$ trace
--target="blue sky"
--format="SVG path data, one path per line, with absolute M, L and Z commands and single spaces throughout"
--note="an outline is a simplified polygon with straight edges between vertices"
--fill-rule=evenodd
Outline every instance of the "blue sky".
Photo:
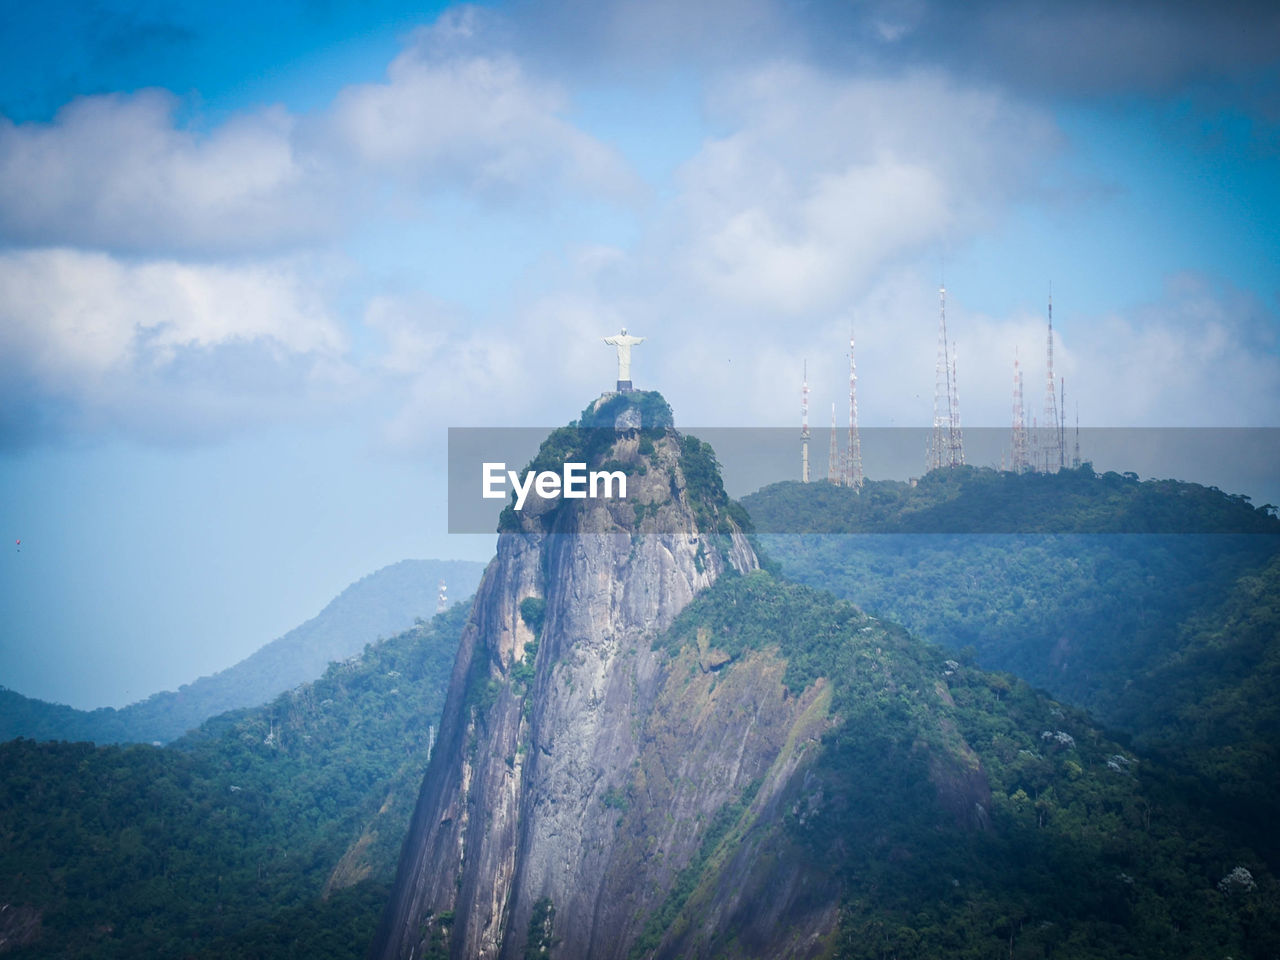
M 23 547 L 0 552 L 0 684 L 78 706 L 119 705 L 226 666 L 313 614 L 350 581 L 405 556 L 488 558 L 493 538 L 446 535 L 443 446 L 449 425 L 558 425 L 610 384 L 612 358 L 597 339 L 623 325 L 650 339 L 635 354 L 637 383 L 664 391 L 684 424 L 780 426 L 795 420 L 800 364 L 808 359 L 816 411 L 841 396 L 848 325 L 858 332 L 861 412 L 865 425 L 923 425 L 931 418 L 937 284 L 944 273 L 966 423 L 1005 425 L 1015 345 L 1031 385 L 1043 382 L 1043 304 L 1053 283 L 1058 365 L 1085 426 L 1280 426 L 1280 12 L 1255 3 L 1011 3 L 604 0 L 455 5 L 325 0 L 231 4 L 6 2 L 0 63 L 0 531 Z

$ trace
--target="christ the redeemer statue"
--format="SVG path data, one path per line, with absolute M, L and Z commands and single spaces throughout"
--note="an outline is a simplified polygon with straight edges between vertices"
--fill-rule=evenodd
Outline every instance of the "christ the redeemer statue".
M 632 336 L 627 333 L 627 329 L 623 327 L 619 335 L 603 338 L 603 342 L 616 347 L 618 362 L 618 369 L 617 390 L 622 393 L 631 392 L 633 388 L 630 376 L 631 348 L 643 342 L 645 338 Z

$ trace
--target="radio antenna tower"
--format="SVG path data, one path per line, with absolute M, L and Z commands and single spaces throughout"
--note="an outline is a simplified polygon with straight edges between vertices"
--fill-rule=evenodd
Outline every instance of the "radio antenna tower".
M 838 439 L 836 427 L 836 404 L 832 401 L 831 410 L 831 423 L 829 449 L 828 481 L 838 485 L 841 481 L 841 474 Z
M 807 382 L 807 359 L 804 363 L 804 374 L 802 390 L 802 405 L 801 409 L 802 419 L 801 446 L 801 455 L 802 483 L 810 483 L 809 456 L 809 442 L 810 438 L 809 419 L 809 386 Z
M 438 594 L 436 610 L 437 615 L 447 610 L 449 605 L 447 597 L 447 586 L 445 580 L 441 579 L 438 585 Z
M 1021 474 L 1028 469 L 1028 453 L 1023 394 L 1023 381 L 1018 354 L 1015 346 L 1013 383 L 1011 454 L 1011 468 L 1014 473 Z
M 1061 467 L 1063 460 L 1053 365 L 1052 291 L 1050 286 L 1048 305 L 1046 389 L 1044 413 L 1045 427 L 1044 450 L 1045 472 L 1054 472 Z
M 935 397 L 933 434 L 928 466 L 930 470 L 947 466 L 958 466 L 964 463 L 963 443 L 960 425 L 956 381 L 956 369 L 952 353 L 954 345 L 949 345 L 947 338 L 945 312 L 945 286 L 939 286 L 940 313 L 938 358 L 935 373 Z
M 1079 426 L 1078 403 L 1077 401 L 1075 413 L 1075 434 L 1073 464 L 1073 468 L 1078 469 L 1081 467 L 1082 463 L 1080 452 L 1080 435 Z
M 1066 415 L 1065 394 L 1065 377 L 1059 377 L 1060 389 L 1060 401 L 1058 407 L 1059 414 L 1058 445 L 1060 456 L 1060 468 L 1064 468 L 1067 464 L 1065 453 L 1066 448 L 1065 443 L 1065 419 Z
M 930 471 L 950 464 L 950 454 L 953 449 L 951 435 L 954 419 L 951 408 L 952 394 L 950 379 L 952 370 L 948 352 L 948 345 L 945 316 L 945 286 L 940 286 L 939 291 L 940 312 L 938 350 L 935 374 L 935 390 L 933 434 L 928 465 Z
M 954 467 L 964 465 L 965 460 L 960 419 L 960 410 L 958 396 L 958 381 L 956 369 L 955 346 L 953 342 L 951 351 L 950 402 L 951 415 L 949 465 Z
M 850 366 L 849 383 L 849 411 L 847 471 L 845 481 L 846 485 L 856 490 L 860 490 L 864 482 L 859 434 L 856 389 L 857 377 L 854 350 L 854 337 L 851 329 L 849 355 Z

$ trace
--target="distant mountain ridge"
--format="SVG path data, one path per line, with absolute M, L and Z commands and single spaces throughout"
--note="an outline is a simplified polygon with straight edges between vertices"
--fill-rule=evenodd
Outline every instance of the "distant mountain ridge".
M 315 617 L 268 643 L 237 664 L 172 691 L 161 692 L 121 709 L 107 708 L 85 711 L 28 697 L 0 687 L 0 741 L 21 737 L 39 740 L 93 741 L 99 743 L 168 742 L 195 728 L 209 718 L 228 711 L 262 704 L 284 691 L 322 676 L 329 662 L 340 661 L 359 653 L 366 643 L 407 630 L 417 618 L 429 618 L 435 611 L 439 581 L 445 581 L 450 596 L 459 599 L 472 595 L 485 566 L 475 561 L 406 560 L 391 564 L 349 585 Z

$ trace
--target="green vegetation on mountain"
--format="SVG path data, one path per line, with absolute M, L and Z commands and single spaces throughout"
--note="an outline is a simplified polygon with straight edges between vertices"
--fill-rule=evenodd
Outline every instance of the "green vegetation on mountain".
M 1189 776 L 1185 789 L 1254 840 L 1273 865 L 1280 862 L 1275 751 L 1280 724 L 1279 629 L 1272 610 L 1277 590 L 1280 522 L 1245 499 L 1195 485 L 1069 471 L 1055 476 L 999 474 L 971 469 L 930 473 L 917 488 L 888 482 L 870 483 L 862 495 L 826 484 L 780 484 L 745 499 L 758 526 L 777 531 L 808 510 L 822 510 L 830 535 L 768 535 L 763 541 L 786 575 L 847 598 L 872 614 L 900 622 L 917 636 L 970 655 L 983 666 L 1012 672 L 1095 715 Z M 905 533 L 901 531 L 999 526 L 983 517 L 1016 517 L 1018 529 L 1059 532 L 1009 534 Z M 965 505 L 964 520 L 947 527 L 937 512 L 944 503 Z M 1093 532 L 1137 529 L 1163 531 L 1143 534 Z M 1114 515 L 1087 505 L 1095 501 L 1111 505 Z
M 579 419 L 552 431 L 521 473 L 549 471 L 559 473 L 566 462 L 583 463 L 590 469 L 646 474 L 657 441 L 669 434 L 679 443 L 678 465 L 699 530 L 722 538 L 736 528 L 747 533 L 751 528 L 747 512 L 726 494 L 713 448 L 695 437 L 674 432 L 672 408 L 657 390 L 608 395 L 584 409 Z M 632 457 L 625 460 L 605 459 L 605 455 L 615 449 L 619 429 L 634 429 L 639 438 Z M 516 494 L 511 492 L 511 503 L 500 513 L 499 532 L 521 532 L 520 516 L 514 508 Z M 545 530 L 570 500 L 558 499 L 540 514 Z M 634 503 L 637 524 L 644 517 L 648 504 Z M 669 474 L 672 485 L 677 483 L 673 468 Z
M 21 737 L 38 740 L 92 741 L 97 743 L 170 742 L 212 717 L 227 711 L 261 705 L 288 689 L 321 676 L 329 662 L 347 659 L 377 638 L 401 632 L 436 608 L 438 583 L 443 579 L 455 598 L 473 594 L 484 564 L 466 561 L 404 560 L 383 568 L 350 585 L 318 614 L 233 666 L 171 691 L 161 692 L 121 709 L 106 708 L 84 711 L 31 698 L 0 686 L 0 741 Z
M 662 643 L 672 650 L 713 647 L 729 658 L 718 669 L 731 672 L 749 650 L 774 649 L 788 660 L 783 682 L 796 693 L 821 677 L 832 685 L 831 722 L 820 752 L 784 815 L 782 825 L 806 858 L 839 882 L 843 891 L 837 957 L 1129 957 L 1272 956 L 1280 946 L 1280 890 L 1262 858 L 1231 834 L 1200 818 L 1162 766 L 1105 738 L 1082 713 L 1050 700 L 1009 675 L 981 671 L 864 614 L 848 603 L 761 573 L 725 578 L 689 605 Z
M 640 435 L 640 443 L 652 452 L 652 443 L 673 426 L 673 412 L 665 399 L 658 391 L 635 391 L 609 395 L 588 405 L 577 420 L 551 431 L 541 444 L 537 453 L 519 474 L 548 471 L 559 473 L 566 463 L 585 463 L 588 469 L 599 469 L 629 471 L 634 466 L 616 461 L 603 462 L 603 457 L 613 446 L 617 438 L 616 428 L 621 418 L 628 418 Z M 518 532 L 522 530 L 519 514 L 514 509 L 516 496 L 513 490 L 510 503 L 500 514 L 499 531 Z M 560 498 L 546 515 L 547 520 L 569 501 Z
M 691 435 L 682 435 L 680 439 L 681 449 L 679 465 L 687 487 L 687 492 L 699 529 L 726 537 L 735 528 L 750 534 L 752 529 L 750 517 L 740 504 L 730 499 L 723 486 L 718 462 L 711 445 Z
M 932 471 L 913 484 L 895 481 L 869 481 L 860 491 L 827 483 L 784 482 L 773 484 L 742 499 L 760 531 L 771 533 L 832 533 L 994 534 L 1001 533 L 1176 534 L 1209 533 L 1280 534 L 1280 521 L 1270 504 L 1254 508 L 1247 496 L 1227 494 L 1217 488 L 1170 480 L 1139 481 L 1135 474 L 1096 474 L 1089 463 L 1052 474 L 1022 474 L 965 466 Z
M 1280 829 L 1276 824 L 1280 794 L 1280 557 L 1261 568 L 1241 575 L 1220 603 L 1207 605 L 1181 622 L 1164 657 L 1134 679 L 1128 694 L 1117 707 L 1117 723 L 1141 732 L 1141 742 L 1167 759 L 1184 775 L 1181 788 L 1252 839 L 1274 864 L 1280 861 Z
M 168 748 L 14 741 L 0 745 L 0 837 L 0 901 L 39 915 L 38 937 L 13 953 L 19 957 L 361 957 L 386 894 L 421 780 L 469 604 L 460 604 L 429 622 L 367 648 L 363 654 L 331 665 L 323 677 L 258 707 L 219 716 Z

